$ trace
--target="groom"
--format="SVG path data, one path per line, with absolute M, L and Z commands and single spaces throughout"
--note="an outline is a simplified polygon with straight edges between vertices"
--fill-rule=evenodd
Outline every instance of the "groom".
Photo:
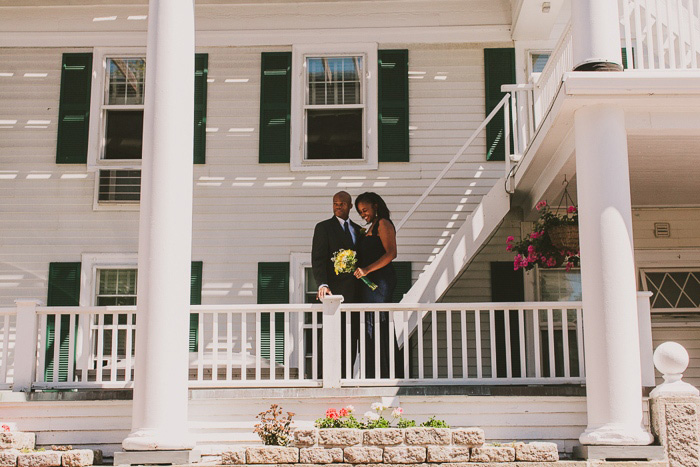
M 314 232 L 312 246 L 312 267 L 314 279 L 318 285 L 317 299 L 320 300 L 327 295 L 343 295 L 345 303 L 358 303 L 360 299 L 359 286 L 362 282 L 357 280 L 352 273 L 335 274 L 333 263 L 331 259 L 334 253 L 340 250 L 349 249 L 357 251 L 357 242 L 360 237 L 360 227 L 349 219 L 349 214 L 352 207 L 352 198 L 346 191 L 340 191 L 333 196 L 333 217 L 317 224 Z M 351 318 L 351 354 L 355 355 L 359 345 L 359 313 L 353 311 Z M 346 334 L 345 313 L 341 313 L 341 373 L 345 378 L 346 368 L 345 360 Z
M 360 227 L 349 219 L 349 213 L 352 207 L 351 195 L 344 191 L 340 191 L 333 196 L 333 217 L 317 224 L 314 233 L 312 247 L 312 267 L 314 278 L 318 285 L 317 300 L 327 295 L 344 295 L 344 303 L 355 303 L 359 300 L 358 281 L 352 273 L 343 273 L 336 275 L 334 271 L 334 266 L 331 260 L 334 253 L 340 250 L 347 249 L 356 250 L 357 241 L 360 235 Z

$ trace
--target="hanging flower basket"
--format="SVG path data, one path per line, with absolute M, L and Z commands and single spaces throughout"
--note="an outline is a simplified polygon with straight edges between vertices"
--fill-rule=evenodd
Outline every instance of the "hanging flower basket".
M 554 247 L 560 250 L 574 251 L 578 251 L 579 247 L 579 234 L 577 225 L 565 224 L 551 227 L 547 232 Z

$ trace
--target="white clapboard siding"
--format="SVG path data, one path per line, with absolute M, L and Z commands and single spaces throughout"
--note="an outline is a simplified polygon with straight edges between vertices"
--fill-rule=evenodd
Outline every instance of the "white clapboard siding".
M 204 261 L 204 303 L 254 303 L 258 261 L 290 261 L 290 252 L 310 253 L 314 224 L 331 216 L 331 195 L 342 188 L 354 195 L 371 190 L 383 195 L 398 222 L 484 118 L 483 48 L 508 44 L 379 44 L 379 48 L 409 48 L 409 70 L 424 72 L 423 79 L 409 80 L 411 163 L 381 163 L 378 171 L 290 172 L 288 164 L 258 164 L 260 57 L 262 51 L 285 51 L 291 47 L 206 47 L 197 51 L 209 53 L 207 164 L 194 167 L 193 259 Z M 0 80 L 0 120 L 17 121 L 0 128 L 0 208 L 4 214 L 0 229 L 0 305 L 11 305 L 17 296 L 45 299 L 49 261 L 80 261 L 81 253 L 136 253 L 138 241 L 138 211 L 93 211 L 95 174 L 82 165 L 55 165 L 55 153 L 61 60 L 63 52 L 89 52 L 90 48 L 0 48 L 1 71 L 15 73 Z M 484 161 L 485 139 L 482 134 L 402 229 L 398 237 L 399 261 L 412 261 L 414 278 L 441 248 L 502 174 L 504 163 Z M 48 121 L 45 128 L 25 128 L 30 120 Z M 24 78 L 26 72 L 47 74 L 42 78 Z M 225 83 L 227 78 L 248 79 L 245 83 Z M 474 11 L 489 7 L 490 2 L 478 2 Z M 207 284 L 227 284 L 227 288 L 210 288 Z M 449 1 L 435 4 L 444 10 Z
M 557 442 L 561 451 L 571 452 L 586 424 L 586 405 L 584 397 L 527 396 L 399 396 L 399 403 L 404 410 L 405 417 L 421 422 L 432 416 L 443 419 L 452 426 L 479 426 L 485 430 L 487 440 L 507 442 L 515 440 Z M 272 402 L 280 404 L 284 410 L 294 412 L 295 426 L 308 427 L 330 407 L 338 408 L 352 404 L 360 415 L 383 395 L 390 396 L 389 389 L 374 389 L 366 391 L 354 390 L 331 396 L 321 390 L 299 391 L 293 396 L 262 394 L 258 391 L 227 393 L 223 391 L 194 391 L 189 406 L 189 430 L 204 453 L 220 453 L 225 445 L 260 442 L 252 432 L 258 413 L 268 409 Z M 37 432 L 37 445 L 65 444 L 102 449 L 110 458 L 115 450 L 121 450 L 121 442 L 131 430 L 131 401 L 36 401 L 6 402 L 0 401 L 0 411 L 5 422 L 15 422 L 24 431 Z
M 683 376 L 684 381 L 697 387 L 700 387 L 700 314 L 695 314 L 671 317 L 660 313 L 652 313 L 652 333 L 653 347 L 655 348 L 664 342 L 671 341 L 681 344 L 688 352 L 690 359 L 689 365 Z M 663 382 L 662 375 L 656 370 L 656 384 Z

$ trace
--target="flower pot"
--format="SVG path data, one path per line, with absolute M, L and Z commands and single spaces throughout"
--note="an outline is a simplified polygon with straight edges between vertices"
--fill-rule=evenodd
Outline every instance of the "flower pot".
M 559 225 L 550 228 L 547 232 L 554 247 L 561 250 L 576 252 L 579 248 L 579 237 L 578 226 L 574 225 Z

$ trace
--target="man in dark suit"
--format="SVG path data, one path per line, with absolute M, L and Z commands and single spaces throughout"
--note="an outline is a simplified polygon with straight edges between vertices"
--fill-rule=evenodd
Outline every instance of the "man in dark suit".
M 343 295 L 345 303 L 356 303 L 359 298 L 358 287 L 359 282 L 352 273 L 343 273 L 336 275 L 334 271 L 334 266 L 331 260 L 334 253 L 340 250 L 347 249 L 356 250 L 356 244 L 360 234 L 360 227 L 349 219 L 349 213 L 352 207 L 351 196 L 346 192 L 342 191 L 335 194 L 333 198 L 333 217 L 317 224 L 314 233 L 312 247 L 312 266 L 314 278 L 319 286 L 317 296 L 319 300 L 327 294 Z
M 360 237 L 360 227 L 349 219 L 349 213 L 352 207 L 352 198 L 346 191 L 340 191 L 333 196 L 333 217 L 317 224 L 315 228 L 312 245 L 312 267 L 314 278 L 318 286 L 317 299 L 321 299 L 328 294 L 343 295 L 345 303 L 356 303 L 360 300 L 359 287 L 360 281 L 351 273 L 335 274 L 333 263 L 331 259 L 334 253 L 340 250 L 347 249 L 356 250 L 356 244 Z M 359 347 L 359 313 L 353 312 L 351 318 L 351 346 L 354 365 L 356 352 Z M 345 358 L 346 348 L 345 339 L 346 333 L 345 316 L 342 312 L 341 321 L 341 374 L 345 377 L 346 369 Z

